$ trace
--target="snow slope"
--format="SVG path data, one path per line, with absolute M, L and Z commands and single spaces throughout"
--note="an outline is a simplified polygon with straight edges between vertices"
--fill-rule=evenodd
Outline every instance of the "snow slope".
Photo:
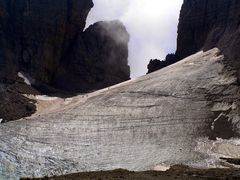
M 21 176 L 27 176 L 32 177 L 50 175 L 58 175 L 83 171 L 108 170 L 119 168 L 134 170 L 161 169 L 170 165 L 182 163 L 200 167 L 223 167 L 223 162 L 218 157 L 238 156 L 240 152 L 239 144 L 231 143 L 238 140 L 239 124 L 239 105 L 240 101 L 239 90 L 234 70 L 224 64 L 224 58 L 216 48 L 206 52 L 200 52 L 164 69 L 128 82 L 90 94 L 77 96 L 70 99 L 58 99 L 38 98 L 43 103 L 53 103 L 37 110 L 39 114 L 29 118 L 0 125 L 0 179 L 14 179 Z M 229 134 L 224 134 L 219 123 L 224 122 Z M 222 146 L 220 138 L 216 141 L 209 140 L 217 137 L 225 139 Z M 235 154 L 229 151 L 231 145 L 236 150 Z

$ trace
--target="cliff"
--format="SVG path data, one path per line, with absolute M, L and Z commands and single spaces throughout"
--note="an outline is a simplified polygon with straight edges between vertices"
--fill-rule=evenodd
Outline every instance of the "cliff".
M 181 11 L 178 32 L 177 50 L 176 54 L 180 59 L 190 55 L 202 49 L 207 50 L 216 47 L 220 49 L 229 59 L 238 63 L 240 62 L 239 57 L 240 59 L 239 49 L 240 51 L 240 2 L 235 0 L 220 0 L 216 1 L 206 0 L 185 0 Z
M 41 84 L 45 84 L 66 90 L 70 90 L 80 92 L 104 87 L 127 80 L 130 75 L 127 58 L 128 54 L 128 38 L 120 44 L 114 40 L 108 32 L 104 32 L 103 29 L 93 25 L 91 29 L 96 28 L 92 38 L 89 30 L 83 32 L 88 14 L 93 5 L 92 0 L 42 0 L 44 1 L 35 0 L 31 1 L 27 0 L 0 0 L 0 81 L 6 83 L 11 83 L 15 81 L 17 73 L 21 71 L 37 81 L 36 85 Z M 123 35 L 129 37 L 122 23 L 108 22 L 108 28 L 117 29 L 121 34 L 119 36 Z M 96 45 L 94 55 L 88 46 L 95 44 L 97 35 L 101 40 Z M 115 72 L 108 70 L 114 63 L 120 68 Z M 108 62 L 114 54 L 115 55 L 114 62 Z M 123 50 L 118 53 L 116 46 Z
M 62 61 L 61 66 L 56 73 L 55 78 L 53 81 L 54 86 L 63 89 L 70 90 L 80 90 L 84 92 L 91 90 L 95 90 L 123 82 L 130 79 L 130 68 L 128 65 L 128 49 L 129 35 L 126 30 L 123 24 L 119 21 L 110 21 L 106 22 L 98 22 L 92 25 L 88 28 L 80 35 L 76 39 L 76 43 L 71 48 L 66 59 Z
M 175 59 L 180 60 L 201 50 L 206 51 L 215 47 L 219 48 L 222 53 L 227 57 L 227 62 L 237 69 L 239 69 L 240 65 L 240 1 L 232 0 L 219 0 L 215 1 L 209 0 L 184 0 L 184 2 L 181 10 L 179 23 L 178 27 L 177 48 L 175 55 Z M 158 69 L 162 68 L 160 65 Z

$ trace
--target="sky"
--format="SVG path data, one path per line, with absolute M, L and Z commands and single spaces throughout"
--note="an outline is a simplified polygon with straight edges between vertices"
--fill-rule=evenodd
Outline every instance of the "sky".
M 130 35 L 129 50 L 129 64 L 131 68 L 131 77 L 133 78 L 141 76 L 147 73 L 147 66 L 150 60 L 155 58 L 163 60 L 168 53 L 174 53 L 176 49 L 177 27 L 179 15 L 181 7 L 183 0 L 93 0 L 94 4 L 93 8 L 90 12 L 87 21 L 87 27 L 92 24 L 98 21 L 109 20 L 115 20 L 117 19 L 122 21 Z

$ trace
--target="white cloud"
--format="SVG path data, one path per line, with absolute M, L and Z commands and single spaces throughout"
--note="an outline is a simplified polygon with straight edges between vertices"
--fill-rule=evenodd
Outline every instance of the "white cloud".
M 107 20 L 120 19 L 125 25 L 127 29 L 130 34 L 129 55 L 129 63 L 131 67 L 131 71 L 132 77 L 143 75 L 147 72 L 147 64 L 151 58 L 156 58 L 163 59 L 166 55 L 168 53 L 174 52 L 176 47 L 177 27 L 179 14 L 181 6 L 183 0 L 137 0 L 94 0 L 94 7 L 91 11 L 88 18 L 87 26 L 95 22 L 103 20 Z

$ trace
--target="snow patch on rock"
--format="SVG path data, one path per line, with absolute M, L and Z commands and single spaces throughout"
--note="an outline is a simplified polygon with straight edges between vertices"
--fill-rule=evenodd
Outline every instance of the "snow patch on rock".
M 29 75 L 24 73 L 25 72 L 18 72 L 18 77 L 22 78 L 24 81 L 24 83 L 30 86 L 34 84 L 35 84 L 35 79 L 31 78 Z

